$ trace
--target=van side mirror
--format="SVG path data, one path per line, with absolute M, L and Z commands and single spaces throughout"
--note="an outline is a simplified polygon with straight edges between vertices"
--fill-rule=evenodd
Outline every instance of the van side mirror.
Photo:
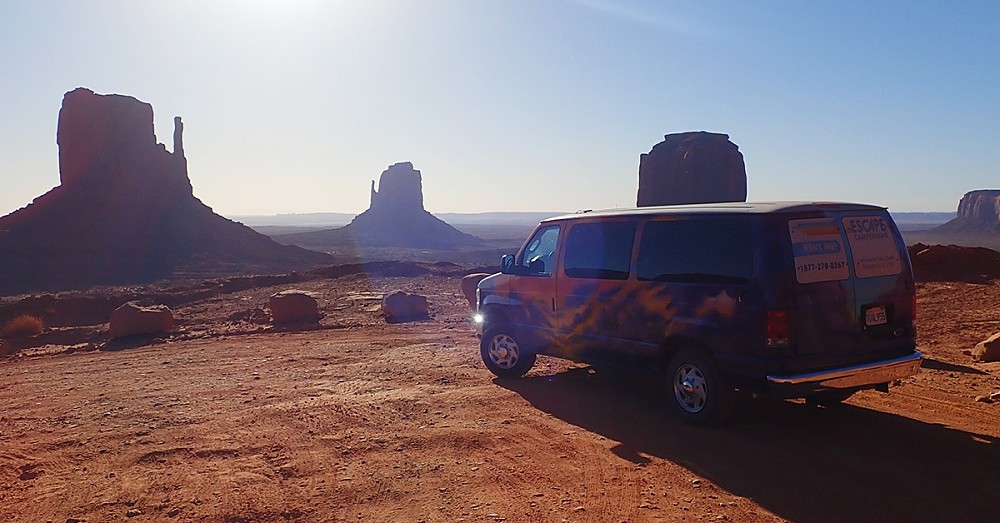
M 506 254 L 501 257 L 500 268 L 500 272 L 504 274 L 513 274 L 514 270 L 514 266 L 515 256 L 511 254 Z

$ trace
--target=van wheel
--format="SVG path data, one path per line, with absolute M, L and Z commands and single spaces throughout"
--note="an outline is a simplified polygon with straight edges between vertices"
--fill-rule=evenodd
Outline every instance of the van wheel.
M 703 351 L 691 348 L 681 350 L 672 357 L 668 365 L 668 375 L 671 381 L 670 394 L 671 404 L 680 418 L 689 423 L 700 425 L 720 424 L 732 415 L 735 404 L 733 391 L 725 378 L 711 357 Z
M 520 377 L 527 373 L 534 364 L 536 359 L 536 355 L 527 351 L 518 341 L 518 335 L 505 323 L 499 323 L 485 329 L 481 342 L 481 356 L 487 368 L 498 377 L 509 378 L 515 378 Z

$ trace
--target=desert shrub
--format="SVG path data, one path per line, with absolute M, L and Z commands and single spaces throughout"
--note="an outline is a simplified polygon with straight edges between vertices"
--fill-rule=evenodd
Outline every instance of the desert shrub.
M 43 331 L 44 325 L 42 320 L 38 317 L 26 314 L 22 314 L 0 325 L 0 338 L 17 338 L 38 335 Z

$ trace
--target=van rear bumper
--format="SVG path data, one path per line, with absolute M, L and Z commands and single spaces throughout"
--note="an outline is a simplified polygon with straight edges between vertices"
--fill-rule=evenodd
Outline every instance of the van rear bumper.
M 869 388 L 916 374 L 921 364 L 922 354 L 914 349 L 912 354 L 897 358 L 853 366 L 790 376 L 767 376 L 769 390 L 776 395 L 787 398 L 802 397 L 809 394 L 828 390 Z

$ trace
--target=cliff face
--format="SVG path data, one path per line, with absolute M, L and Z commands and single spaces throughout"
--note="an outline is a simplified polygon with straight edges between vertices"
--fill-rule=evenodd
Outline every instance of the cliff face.
M 704 132 L 687 132 L 665 135 L 664 141 L 656 144 L 650 152 L 640 155 L 639 178 L 637 206 L 645 206 L 747 201 L 747 180 L 743 156 L 736 145 L 729 141 L 729 135 Z
M 938 227 L 934 231 L 941 232 L 964 233 L 1000 233 L 1000 190 L 975 190 L 967 193 L 960 199 L 956 218 Z
M 377 191 L 373 180 L 372 184 L 370 208 L 354 218 L 351 223 L 342 228 L 315 232 L 284 235 L 278 238 L 284 243 L 315 247 L 324 246 L 400 247 L 442 249 L 473 245 L 480 243 L 478 238 L 461 232 L 424 209 L 423 202 L 421 173 L 408 161 L 392 165 L 380 175 Z
M 330 261 L 326 255 L 280 245 L 246 227 L 219 216 L 193 195 L 182 144 L 183 123 L 175 117 L 173 153 L 155 141 L 152 106 L 127 95 L 99 95 L 80 87 L 66 94 L 59 115 L 57 142 L 59 146 L 60 184 L 24 208 L 0 219 L 0 293 L 85 287 L 97 284 L 142 283 L 173 276 L 200 273 L 234 273 L 307 267 Z

